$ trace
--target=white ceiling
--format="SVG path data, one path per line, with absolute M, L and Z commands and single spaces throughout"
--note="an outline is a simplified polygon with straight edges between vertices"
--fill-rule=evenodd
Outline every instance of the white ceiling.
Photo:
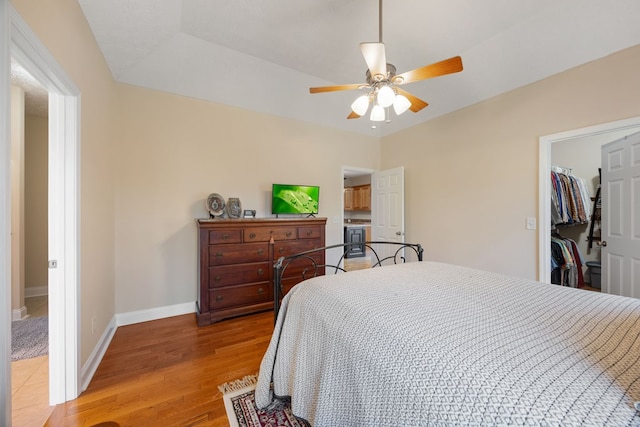
M 363 82 L 366 66 L 359 49 L 360 41 L 378 41 L 378 0 L 276 0 L 270 1 L 224 0 L 78 0 L 116 81 L 353 131 L 382 136 L 392 133 L 640 43 L 640 0 L 387 0 L 384 6 L 383 35 L 388 61 L 396 66 L 399 73 L 458 55 L 463 58 L 464 72 L 406 85 L 402 87 L 428 102 L 430 106 L 417 113 L 408 112 L 373 131 L 369 119 L 346 120 L 351 102 L 360 94 L 356 90 L 309 95 L 308 87 Z

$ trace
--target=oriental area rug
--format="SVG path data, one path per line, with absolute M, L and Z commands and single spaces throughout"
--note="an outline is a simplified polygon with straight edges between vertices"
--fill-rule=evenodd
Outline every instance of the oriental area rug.
M 289 402 L 284 402 L 276 408 L 269 410 L 258 409 L 255 404 L 255 390 L 257 379 L 257 375 L 248 375 L 243 378 L 227 383 L 223 384 L 218 387 L 223 394 L 223 399 L 229 422 L 231 427 L 265 427 L 269 426 L 288 427 L 311 427 L 306 421 L 295 417 L 292 413 Z

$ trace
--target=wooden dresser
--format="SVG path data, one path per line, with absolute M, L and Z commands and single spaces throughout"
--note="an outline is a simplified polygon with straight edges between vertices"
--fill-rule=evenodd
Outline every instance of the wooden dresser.
M 325 246 L 325 234 L 326 218 L 294 219 L 201 219 L 197 219 L 199 256 L 199 287 L 197 307 L 197 320 L 199 326 L 208 325 L 226 318 L 266 310 L 273 308 L 273 265 L 280 256 L 285 256 Z M 318 262 L 324 265 L 324 252 Z M 285 292 L 294 284 L 289 282 L 286 287 Z

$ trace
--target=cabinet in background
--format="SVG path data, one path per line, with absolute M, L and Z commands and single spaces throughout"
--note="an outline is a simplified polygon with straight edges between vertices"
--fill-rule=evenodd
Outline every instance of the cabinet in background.
M 345 188 L 344 199 L 345 210 L 371 210 L 371 184 L 357 186 Z
M 280 256 L 285 256 L 325 246 L 325 234 L 326 218 L 299 219 L 221 219 L 198 219 L 199 275 L 199 285 L 197 307 L 197 320 L 199 326 L 209 325 L 222 319 L 271 309 L 273 308 L 273 265 Z M 285 294 L 299 279 L 293 277 L 286 282 Z M 324 264 L 324 252 L 317 254 L 319 264 Z
M 353 210 L 353 201 L 354 189 L 350 187 L 344 189 L 344 210 Z

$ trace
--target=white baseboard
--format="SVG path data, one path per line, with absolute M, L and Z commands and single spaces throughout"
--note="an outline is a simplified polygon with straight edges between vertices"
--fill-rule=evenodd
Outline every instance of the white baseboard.
M 24 291 L 25 293 L 25 298 L 31 297 L 44 296 L 48 295 L 48 286 L 38 286 L 36 287 L 25 287 Z
M 115 317 L 117 326 L 122 326 L 149 321 L 191 313 L 196 313 L 196 306 L 195 302 L 189 302 L 187 303 L 177 304 L 175 305 L 142 310 L 132 312 L 116 314 Z
M 85 391 L 94 375 L 117 329 L 116 321 L 114 316 L 101 336 L 96 346 L 83 366 L 81 370 L 81 390 Z
M 195 302 L 190 302 L 175 305 L 155 308 L 125 313 L 116 314 L 110 322 L 87 361 L 83 366 L 81 372 L 81 381 L 82 391 L 86 390 L 106 351 L 118 327 L 138 323 L 197 312 Z
M 26 319 L 24 318 L 28 317 L 27 308 L 26 306 L 20 307 L 22 308 L 12 310 L 12 321 L 16 321 Z

